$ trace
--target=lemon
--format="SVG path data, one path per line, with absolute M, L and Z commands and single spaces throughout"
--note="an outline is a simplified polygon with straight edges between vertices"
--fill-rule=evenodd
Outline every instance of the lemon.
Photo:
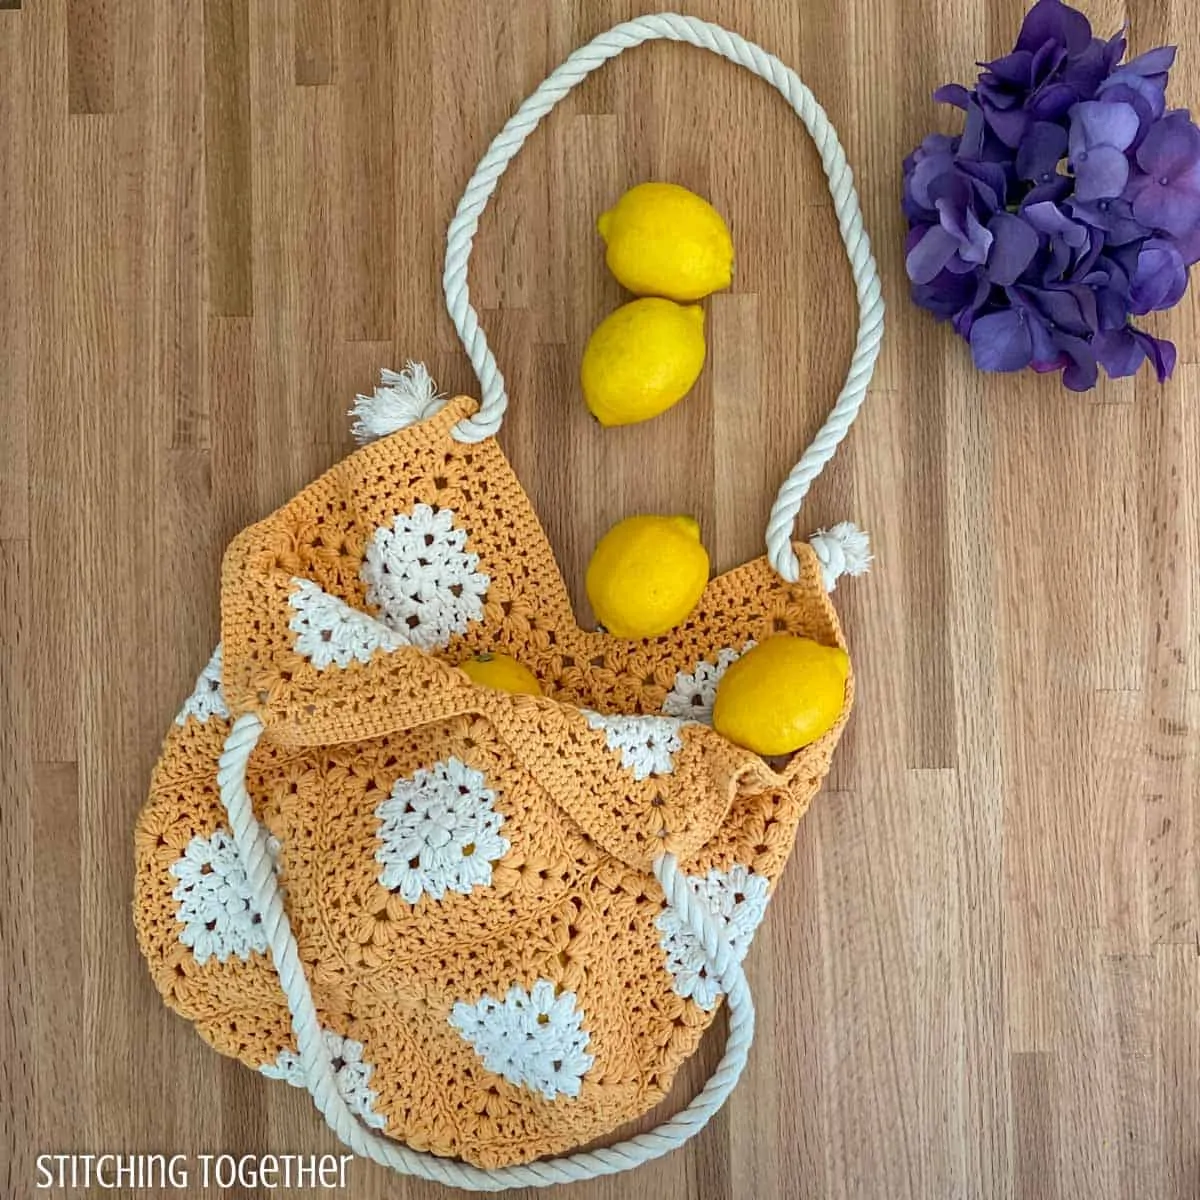
M 542 690 L 537 678 L 528 668 L 512 657 L 499 653 L 480 653 L 460 664 L 461 668 L 476 685 L 507 692 L 535 695 L 542 695 Z
M 712 726 L 725 737 L 764 756 L 786 755 L 816 740 L 834 725 L 843 707 L 849 667 L 848 655 L 841 648 L 825 646 L 806 638 L 779 634 L 757 645 L 730 666 L 717 686 Z
M 596 616 L 608 632 L 623 638 L 649 638 L 666 632 L 685 619 L 698 602 L 708 581 L 709 558 L 700 540 L 700 527 L 694 519 L 686 516 L 639 515 L 625 519 L 608 531 L 596 546 L 587 569 L 586 590 Z
M 706 350 L 703 327 L 704 315 L 700 306 L 683 306 L 656 297 L 633 301 L 615 310 L 595 329 L 584 350 L 581 366 L 581 382 L 585 400 L 591 413 L 605 426 L 629 424 L 655 417 L 680 400 L 691 389 L 703 366 Z
M 734 246 L 722 216 L 703 198 L 676 184 L 654 182 L 637 185 L 625 193 L 613 208 L 597 219 L 597 230 L 606 243 L 606 262 L 619 283 L 635 294 L 662 296 L 679 301 L 694 301 L 731 285 Z

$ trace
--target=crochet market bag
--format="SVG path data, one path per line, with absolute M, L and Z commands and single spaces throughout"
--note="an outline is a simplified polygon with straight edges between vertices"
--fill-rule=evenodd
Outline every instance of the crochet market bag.
M 472 177 L 449 231 L 445 286 L 450 312 L 482 384 L 482 399 L 441 401 L 415 366 L 360 404 L 360 432 L 382 434 L 234 540 L 223 560 L 220 645 L 168 734 L 137 829 L 135 917 L 140 944 L 163 998 L 221 1052 L 310 1091 L 326 1120 L 352 1150 L 406 1173 L 478 1190 L 537 1185 L 614 1173 L 667 1152 L 701 1129 L 734 1087 L 752 1039 L 753 1007 L 741 962 L 793 844 L 797 824 L 822 782 L 853 699 L 853 679 L 836 727 L 777 770 L 710 728 L 712 697 L 721 672 L 754 641 L 782 631 L 844 645 L 828 591 L 856 548 L 847 526 L 794 546 L 790 536 L 801 499 L 853 421 L 868 386 L 883 327 L 878 281 L 843 152 L 823 112 L 793 72 L 758 47 L 702 21 L 666 14 L 621 24 L 573 54 L 510 119 Z M 778 87 L 815 137 L 857 284 L 861 321 L 850 375 L 829 419 L 780 492 L 766 533 L 769 555 L 713 580 L 690 619 L 666 636 L 637 642 L 579 629 L 544 531 L 494 438 L 508 399 L 467 294 L 467 262 L 480 213 L 510 159 L 556 99 L 620 50 L 657 37 L 689 42 L 744 65 Z M 535 1162 L 610 1134 L 660 1101 L 725 997 L 730 1011 L 725 1056 L 699 1096 L 665 1125 L 611 1147 Z M 512 654 L 538 674 L 545 696 L 511 695 L 474 686 L 454 664 L 488 648 Z

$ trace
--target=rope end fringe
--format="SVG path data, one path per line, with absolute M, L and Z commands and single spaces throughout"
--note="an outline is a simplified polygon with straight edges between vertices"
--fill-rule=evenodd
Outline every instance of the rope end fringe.
M 821 565 L 822 579 L 827 591 L 832 592 L 843 575 L 854 577 L 865 574 L 869 570 L 874 557 L 871 552 L 869 536 L 854 523 L 847 521 L 836 524 L 828 530 L 820 530 L 810 538 L 810 543 Z
M 438 391 L 424 364 L 410 360 L 401 372 L 381 369 L 381 382 L 372 395 L 358 395 L 350 413 L 355 419 L 352 429 L 353 436 L 361 446 L 432 417 L 445 405 L 446 397 Z

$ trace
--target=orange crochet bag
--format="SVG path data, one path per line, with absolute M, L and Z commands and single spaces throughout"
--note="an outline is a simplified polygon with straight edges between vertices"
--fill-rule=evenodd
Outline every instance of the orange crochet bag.
M 881 330 L 878 287 L 841 148 L 812 98 L 789 70 L 732 34 L 684 17 L 652 17 L 620 25 L 569 59 L 516 114 L 479 166 L 450 229 L 446 287 L 451 313 L 483 383 L 483 401 L 440 399 L 420 366 L 392 375 L 359 406 L 359 433 L 372 441 L 232 542 L 221 570 L 221 643 L 168 734 L 136 832 L 135 920 L 141 947 L 164 999 L 220 1051 L 307 1090 L 349 1147 L 399 1170 L 467 1187 L 492 1189 L 586 1178 L 626 1168 L 670 1150 L 702 1127 L 736 1083 L 752 1038 L 753 1010 L 741 962 L 792 846 L 798 821 L 822 783 L 853 699 L 853 677 L 836 727 L 776 769 L 711 729 L 712 696 L 722 671 L 754 641 L 781 630 L 844 646 L 828 591 L 841 571 L 866 567 L 856 531 L 844 526 L 793 547 L 789 532 L 803 493 L 844 434 L 865 393 Z M 466 262 L 480 211 L 521 141 L 565 88 L 622 48 L 653 36 L 693 41 L 764 72 L 788 97 L 820 144 L 856 273 L 863 317 L 852 373 L 829 421 L 780 494 L 769 538 L 771 555 L 714 579 L 685 625 L 647 642 L 580 630 L 544 532 L 493 436 L 507 404 L 503 386 L 466 294 Z M 611 1133 L 658 1102 L 725 998 L 731 1026 L 723 1061 L 699 1097 L 667 1124 L 608 1149 L 534 1162 Z M 512 695 L 477 687 L 454 664 L 488 648 L 512 654 L 537 674 L 545 696 Z

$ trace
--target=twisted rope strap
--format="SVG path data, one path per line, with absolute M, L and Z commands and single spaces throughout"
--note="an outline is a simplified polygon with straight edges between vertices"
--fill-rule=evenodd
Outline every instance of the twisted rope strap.
M 654 1129 L 607 1148 L 505 1168 L 485 1169 L 417 1151 L 368 1131 L 357 1119 L 337 1089 L 333 1064 L 324 1042 L 312 991 L 303 969 L 263 829 L 255 817 L 245 782 L 248 760 L 264 729 L 259 717 L 248 712 L 235 720 L 219 762 L 218 783 L 250 889 L 288 1005 L 308 1088 L 325 1121 L 352 1151 L 402 1173 L 470 1190 L 493 1191 L 587 1180 L 628 1170 L 672 1151 L 704 1127 L 732 1091 L 744 1067 L 753 1037 L 754 1011 L 747 981 L 738 959 L 714 919 L 678 868 L 674 855 L 666 854 L 654 862 L 654 873 L 686 928 L 700 941 L 729 1007 L 729 1033 L 723 1057 L 703 1089 L 682 1112 Z
M 470 254 L 480 217 L 502 174 L 532 131 L 559 100 L 596 69 L 625 50 L 657 38 L 678 41 L 706 49 L 744 67 L 776 87 L 802 120 L 817 147 L 829 185 L 841 235 L 850 260 L 860 313 L 855 348 L 843 389 L 824 423 L 783 484 L 771 509 L 766 534 L 768 557 L 775 570 L 789 583 L 799 580 L 799 565 L 791 544 L 795 520 L 811 484 L 832 457 L 859 412 L 875 366 L 883 331 L 883 305 L 879 279 L 844 150 L 824 110 L 793 70 L 760 47 L 716 25 L 694 18 L 664 12 L 619 24 L 572 53 L 520 106 L 491 144 L 468 183 L 448 231 L 443 284 L 448 310 L 481 385 L 481 404 L 477 413 L 459 423 L 452 432 L 459 441 L 474 443 L 497 434 L 508 404 L 504 381 L 470 300 L 467 278 Z

